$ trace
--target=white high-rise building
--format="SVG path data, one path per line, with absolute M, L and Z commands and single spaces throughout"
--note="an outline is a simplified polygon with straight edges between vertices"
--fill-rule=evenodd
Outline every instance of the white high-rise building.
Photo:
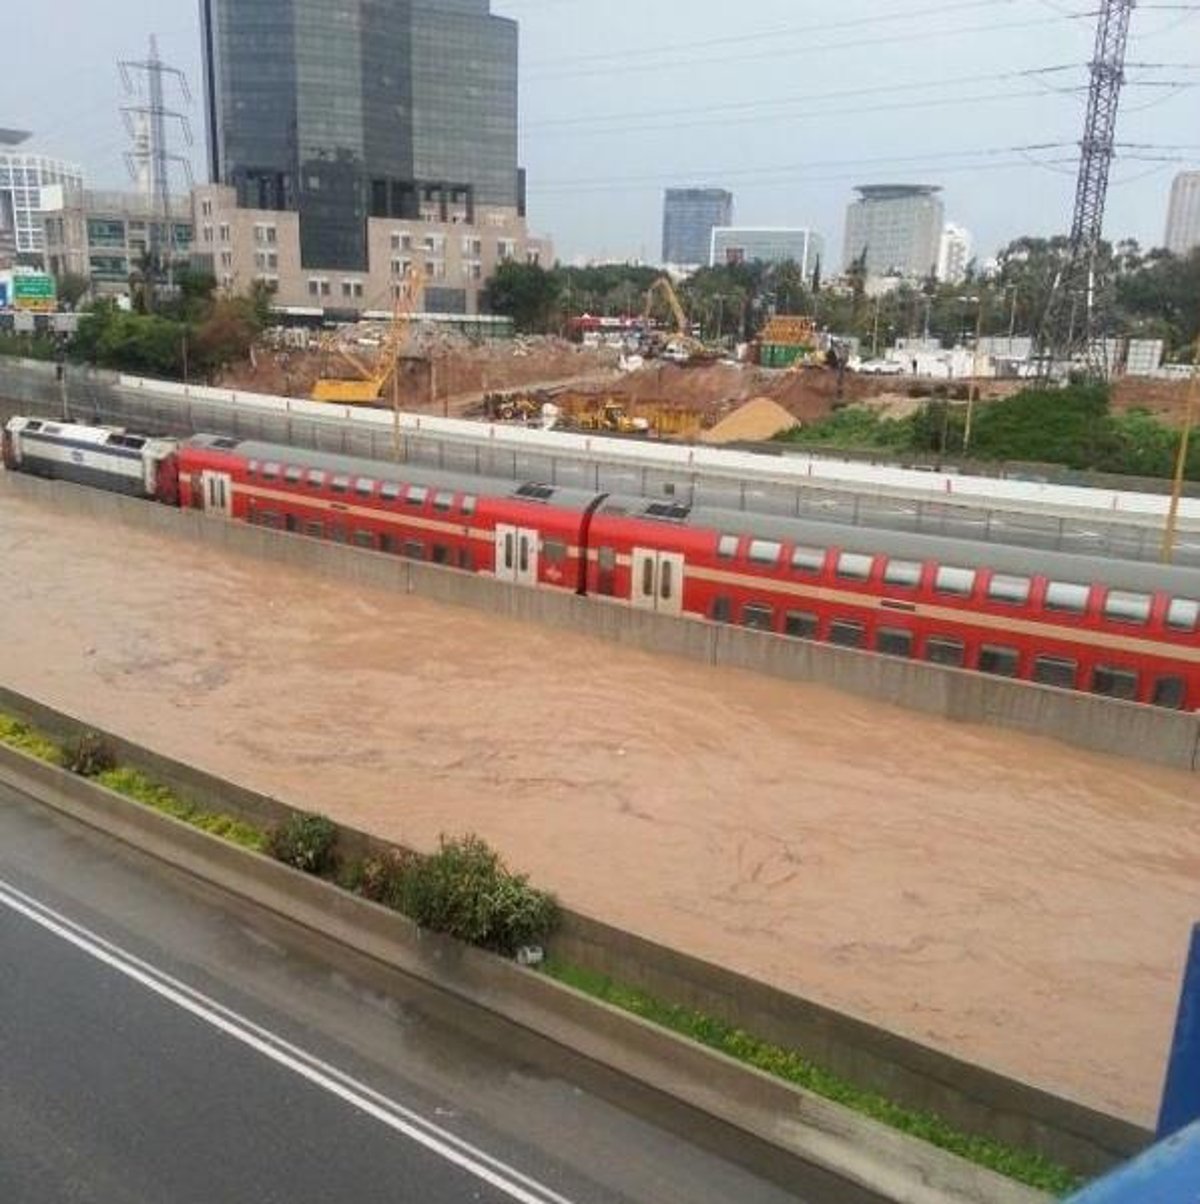
M 1165 247 L 1176 255 L 1186 255 L 1200 244 L 1200 171 L 1182 172 L 1175 178 L 1171 192 L 1165 239 Z
M 44 253 L 45 241 L 41 191 L 54 185 L 83 187 L 83 170 L 80 166 L 17 150 L 30 136 L 22 131 L 0 129 L 0 242 L 10 242 L 16 254 L 22 256 L 38 256 Z
M 850 205 L 847 211 L 843 261 L 843 270 L 848 271 L 857 260 L 864 259 L 868 280 L 884 278 L 920 280 L 936 271 L 941 233 L 944 226 L 944 206 L 939 197 L 940 187 L 920 185 L 870 185 L 856 187 L 861 198 Z
M 973 254 L 973 237 L 965 227 L 949 222 L 943 229 L 940 242 L 937 269 L 938 280 L 945 283 L 958 284 L 964 282 Z

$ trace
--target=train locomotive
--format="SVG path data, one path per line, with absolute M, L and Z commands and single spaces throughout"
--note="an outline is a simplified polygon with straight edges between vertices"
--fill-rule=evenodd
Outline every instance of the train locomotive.
M 809 640 L 1179 710 L 1200 711 L 1200 571 L 753 514 L 412 467 L 205 434 L 180 442 L 61 422 L 16 417 L 4 429 L 5 467 L 119 492 L 239 521 L 494 577 L 514 584 L 576 593 L 596 600 L 694 620 L 737 625 L 787 638 Z

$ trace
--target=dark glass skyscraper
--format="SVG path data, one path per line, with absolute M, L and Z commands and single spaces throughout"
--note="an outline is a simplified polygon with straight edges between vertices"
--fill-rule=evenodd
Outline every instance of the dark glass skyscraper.
M 733 195 L 724 189 L 667 189 L 664 202 L 662 260 L 665 264 L 680 265 L 705 265 L 709 264 L 712 230 L 717 227 L 727 227 L 732 224 L 733 206 Z
M 212 181 L 235 187 L 241 207 L 299 211 L 302 257 L 305 268 L 366 269 L 368 217 L 415 218 L 432 204 L 446 221 L 451 211 L 472 223 L 476 205 L 518 208 L 517 125 L 517 23 L 491 14 L 488 0 L 259 0 L 200 0 L 204 50 L 210 173 Z

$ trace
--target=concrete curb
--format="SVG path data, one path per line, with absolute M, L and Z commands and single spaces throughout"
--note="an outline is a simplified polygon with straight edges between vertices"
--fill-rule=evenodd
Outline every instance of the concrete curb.
M 754 1137 L 787 1156 L 825 1170 L 895 1204 L 1032 1204 L 1048 1197 L 782 1082 L 502 959 L 422 931 L 404 917 L 146 808 L 89 781 L 0 745 L 0 780 L 29 798 L 264 909 L 514 1023 Z

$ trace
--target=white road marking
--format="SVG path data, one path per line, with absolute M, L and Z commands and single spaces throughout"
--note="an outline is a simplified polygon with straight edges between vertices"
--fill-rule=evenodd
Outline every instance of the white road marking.
M 0 903 L 214 1028 L 282 1066 L 489 1185 L 520 1204 L 574 1204 L 570 1200 L 409 1109 L 155 967 L 0 879 Z

